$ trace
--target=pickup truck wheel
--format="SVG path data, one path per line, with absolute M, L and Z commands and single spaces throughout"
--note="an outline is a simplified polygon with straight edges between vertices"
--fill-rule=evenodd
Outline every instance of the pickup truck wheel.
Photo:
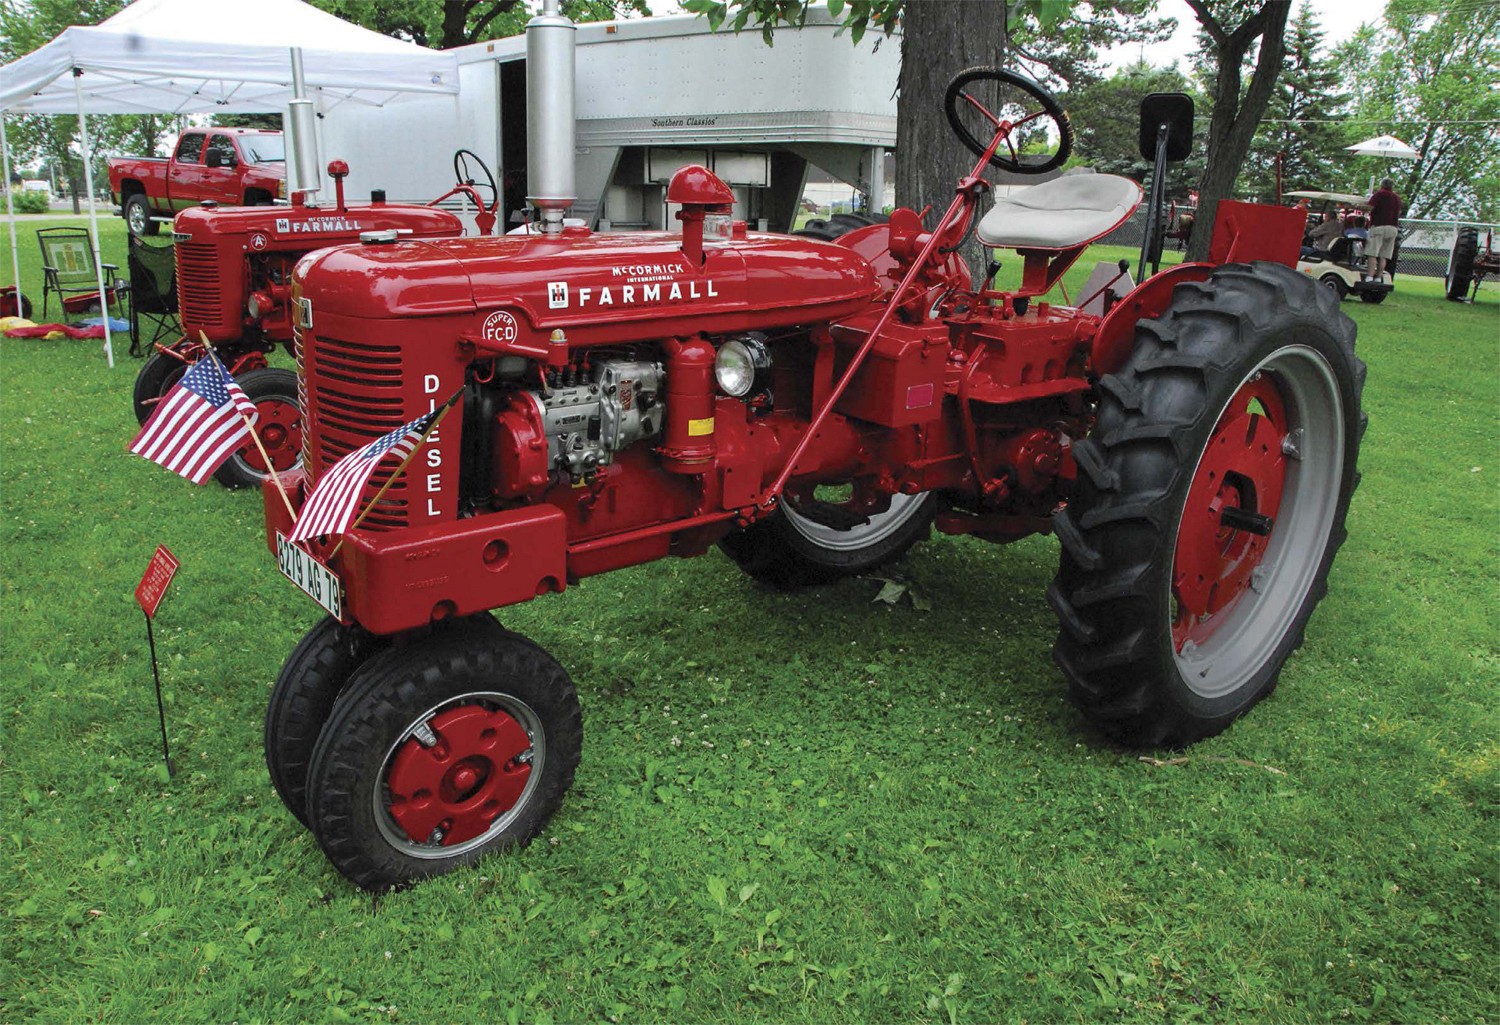
M 160 229 L 160 224 L 152 218 L 149 201 L 144 194 L 137 193 L 128 197 L 124 203 L 123 214 L 129 233 L 138 236 L 156 236 Z
M 191 366 L 190 362 L 174 353 L 158 350 L 148 357 L 138 373 L 134 386 L 133 398 L 134 411 L 139 423 L 144 425 L 162 399 L 176 384 Z
M 338 697 L 352 677 L 367 660 L 390 646 L 390 639 L 370 634 L 356 624 L 346 626 L 327 616 L 305 635 L 282 666 L 268 701 L 264 729 L 264 754 L 272 784 L 288 810 L 305 826 L 310 826 L 306 805 L 307 775 L 316 743 Z M 433 631 L 459 635 L 499 636 L 507 633 L 489 613 L 439 623 Z
M 255 428 L 277 472 L 297 466 L 300 459 L 302 436 L 301 413 L 297 395 L 297 381 L 295 373 L 287 369 L 262 367 L 239 375 L 236 379 L 248 398 L 256 405 L 258 415 Z M 249 440 L 214 473 L 222 485 L 231 489 L 260 486 L 269 476 L 269 469 L 253 441 Z
M 562 667 L 540 647 L 514 634 L 435 633 L 382 651 L 360 668 L 337 700 L 315 747 L 307 782 L 307 807 L 314 835 L 336 869 L 362 889 L 381 891 L 468 865 L 486 854 L 525 845 L 543 829 L 571 787 L 582 749 L 581 714 L 574 685 Z
M 1096 429 L 1073 449 L 1080 470 L 1070 503 L 1053 518 L 1062 549 L 1059 572 L 1047 595 L 1062 624 L 1053 654 L 1081 710 L 1108 736 L 1132 746 L 1181 746 L 1218 733 L 1270 692 L 1326 588 L 1331 563 L 1346 536 L 1345 515 L 1359 477 L 1355 464 L 1366 421 L 1360 407 L 1366 367 L 1354 354 L 1355 327 L 1318 283 L 1277 263 L 1220 267 L 1206 282 L 1179 285 L 1165 314 L 1138 324 L 1136 347 L 1124 369 L 1101 380 Z
M 888 509 L 857 519 L 833 503 L 832 508 L 804 509 L 788 497 L 773 516 L 726 537 L 719 546 L 745 573 L 774 587 L 793 588 L 825 583 L 871 571 L 904 555 L 911 547 L 928 536 L 937 501 L 936 495 L 928 493 L 914 495 L 892 494 Z M 819 502 L 820 508 L 832 504 Z

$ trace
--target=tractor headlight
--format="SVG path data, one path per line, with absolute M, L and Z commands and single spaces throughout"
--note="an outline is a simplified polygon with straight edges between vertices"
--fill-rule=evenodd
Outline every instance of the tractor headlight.
M 272 310 L 273 304 L 271 297 L 263 292 L 252 292 L 247 301 L 247 311 L 251 319 L 258 321 Z
M 769 353 L 761 340 L 751 334 L 725 341 L 718 350 L 715 362 L 715 379 L 720 390 L 731 397 L 742 398 L 763 392 L 768 389 L 771 363 Z

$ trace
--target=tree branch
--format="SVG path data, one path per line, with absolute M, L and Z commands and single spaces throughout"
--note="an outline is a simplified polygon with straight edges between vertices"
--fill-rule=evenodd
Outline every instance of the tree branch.
M 1224 47 L 1228 41 L 1228 37 L 1221 25 L 1208 8 L 1205 0 L 1186 0 L 1188 6 L 1192 9 L 1200 24 L 1213 40 L 1217 46 Z

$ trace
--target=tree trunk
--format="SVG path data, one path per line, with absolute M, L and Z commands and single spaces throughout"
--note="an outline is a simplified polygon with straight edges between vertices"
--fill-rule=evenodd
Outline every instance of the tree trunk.
M 920 211 L 929 204 L 935 208 L 925 222 L 931 228 L 952 199 L 955 182 L 973 166 L 975 158 L 952 133 L 943 114 L 943 99 L 948 83 L 959 71 L 972 66 L 1000 63 L 1005 12 L 1003 0 L 924 0 L 905 5 L 902 27 L 902 55 L 897 112 L 896 204 Z
M 1253 141 L 1256 127 L 1268 107 L 1285 54 L 1285 31 L 1290 3 L 1267 0 L 1256 68 L 1250 84 L 1241 97 L 1241 63 L 1255 37 L 1243 38 L 1238 31 L 1214 47 L 1218 68 L 1211 122 L 1207 143 L 1207 161 L 1199 186 L 1199 200 L 1195 222 L 1185 258 L 1188 262 L 1207 260 L 1218 201 L 1231 195 L 1236 180 Z

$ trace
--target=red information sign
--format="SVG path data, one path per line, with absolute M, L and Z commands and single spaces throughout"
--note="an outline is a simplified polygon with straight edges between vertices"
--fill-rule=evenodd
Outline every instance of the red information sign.
M 158 546 L 135 592 L 135 598 L 148 617 L 153 617 L 180 564 L 165 546 Z

